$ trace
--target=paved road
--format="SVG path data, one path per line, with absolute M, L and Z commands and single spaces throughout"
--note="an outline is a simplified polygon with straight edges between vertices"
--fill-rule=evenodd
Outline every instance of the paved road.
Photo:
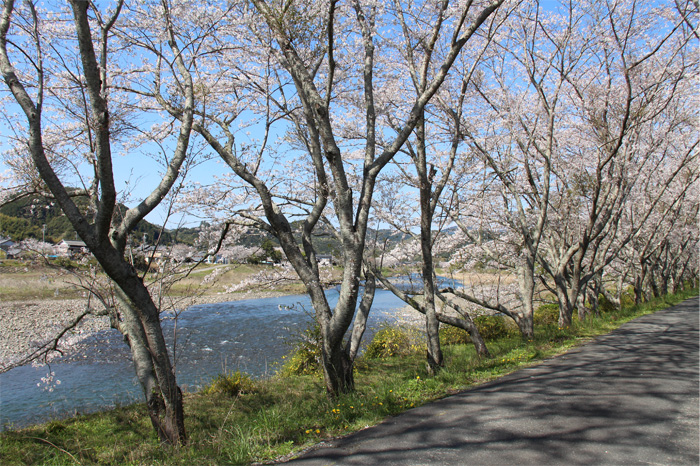
M 658 465 L 699 465 L 699 457 L 699 300 L 694 298 L 674 307 L 626 324 L 613 333 L 535 367 L 524 369 L 496 381 L 409 411 L 370 428 L 306 454 L 292 465 L 497 465 L 651 464 Z

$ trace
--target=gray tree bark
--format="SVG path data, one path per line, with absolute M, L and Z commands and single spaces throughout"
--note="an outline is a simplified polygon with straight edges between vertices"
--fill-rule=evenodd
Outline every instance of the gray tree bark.
M 304 141 L 312 161 L 318 188 L 315 202 L 304 222 L 305 239 L 301 249 L 297 245 L 287 218 L 275 201 L 271 188 L 234 155 L 232 138 L 223 144 L 203 125 L 195 123 L 194 127 L 238 176 L 252 187 L 260 198 L 265 220 L 258 218 L 252 222 L 277 237 L 286 256 L 302 280 L 311 299 L 323 339 L 323 365 L 326 388 L 331 397 L 354 389 L 352 352 L 345 349 L 343 340 L 355 314 L 359 294 L 367 228 L 377 177 L 406 141 L 421 117 L 424 107 L 437 91 L 461 50 L 483 23 L 501 4 L 503 0 L 495 0 L 468 20 L 458 24 L 444 57 L 433 78 L 415 100 L 413 107 L 393 141 L 377 153 L 376 123 L 377 115 L 374 102 L 375 19 L 376 11 L 357 1 L 351 2 L 362 37 L 364 101 L 366 130 L 364 163 L 356 201 L 346 171 L 344 155 L 337 141 L 331 110 L 335 71 L 335 30 L 336 2 L 330 2 L 324 24 L 323 37 L 326 43 L 323 51 L 327 66 L 325 90 L 318 89 L 315 81 L 317 64 L 305 62 L 303 45 L 296 41 L 283 11 L 276 10 L 273 5 L 257 0 L 252 2 L 276 44 L 275 57 L 292 79 L 302 105 L 303 117 L 299 123 L 307 135 Z M 308 238 L 320 219 L 331 197 L 342 250 L 342 277 L 337 304 L 332 309 L 327 300 L 319 278 L 312 243 Z M 470 2 L 464 9 L 463 21 L 472 6 Z M 440 20 L 435 26 L 438 30 L 445 26 Z
M 128 235 L 135 225 L 157 206 L 173 185 L 186 155 L 191 130 L 193 95 L 191 82 L 185 84 L 187 98 L 176 149 L 164 177 L 158 187 L 136 207 L 129 210 L 120 223 L 115 217 L 116 191 L 113 178 L 109 110 L 107 100 L 107 39 L 121 9 L 122 3 L 118 2 L 115 14 L 104 24 L 101 31 L 100 56 L 98 60 L 88 19 L 89 2 L 76 0 L 71 2 L 82 68 L 86 84 L 86 99 L 89 103 L 89 123 L 85 130 L 91 135 L 90 145 L 94 155 L 95 182 L 93 186 L 95 212 L 91 219 L 80 212 L 46 156 L 42 133 L 42 112 L 44 71 L 39 60 L 36 72 L 39 85 L 35 103 L 19 79 L 8 54 L 8 33 L 15 3 L 10 0 L 4 3 L 0 29 L 0 67 L 6 84 L 27 118 L 29 153 L 42 179 L 74 228 L 107 275 L 116 284 L 121 307 L 122 320 L 117 326 L 122 329 L 132 351 L 137 375 L 144 391 L 152 423 L 162 442 L 175 445 L 186 443 L 182 395 L 177 385 L 160 323 L 159 312 L 143 282 L 123 254 Z M 42 46 L 39 35 L 34 38 L 40 54 Z M 39 22 L 32 6 L 33 21 Z

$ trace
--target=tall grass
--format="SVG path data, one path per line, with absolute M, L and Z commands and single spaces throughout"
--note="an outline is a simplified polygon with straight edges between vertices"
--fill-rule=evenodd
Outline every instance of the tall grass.
M 358 362 L 356 379 L 357 391 L 332 400 L 326 397 L 320 375 L 277 377 L 249 384 L 241 374 L 233 374 L 233 379 L 213 381 L 211 389 L 187 395 L 185 405 L 189 444 L 179 448 L 161 448 L 153 432 L 144 406 L 139 404 L 70 419 L 57 420 L 41 425 L 0 434 L 0 464 L 21 464 L 62 465 L 91 464 L 215 465 L 222 464 L 243 464 L 291 455 L 322 440 L 342 435 L 376 424 L 386 417 L 511 372 L 521 367 L 562 352 L 597 335 L 605 333 L 636 317 L 670 306 L 697 294 L 697 289 L 587 319 L 583 322 L 576 321 L 571 329 L 559 329 L 555 324 L 539 325 L 532 340 L 526 341 L 511 333 L 489 342 L 492 359 L 479 359 L 470 345 L 455 344 L 444 347 L 446 367 L 434 377 L 427 376 L 423 350 L 414 350 L 399 357 L 364 358 Z

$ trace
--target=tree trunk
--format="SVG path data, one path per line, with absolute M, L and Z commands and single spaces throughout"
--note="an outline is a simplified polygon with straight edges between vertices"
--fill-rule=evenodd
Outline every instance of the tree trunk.
M 422 113 L 415 129 L 417 140 L 417 153 L 413 156 L 419 180 L 420 210 L 420 238 L 421 244 L 423 291 L 426 322 L 427 352 L 427 369 L 429 374 L 433 375 L 437 373 L 444 364 L 439 337 L 439 322 L 436 315 L 435 302 L 435 291 L 432 244 L 432 224 L 434 212 L 431 202 L 433 169 L 428 173 L 426 146 L 425 123 L 424 116 Z
M 652 269 L 648 275 L 650 288 L 651 290 L 652 296 L 655 298 L 659 298 L 661 295 L 656 276 L 658 273 L 656 270 Z
M 123 322 L 128 333 L 128 342 L 131 348 L 137 375 L 144 391 L 150 418 L 161 442 L 173 445 L 183 445 L 187 441 L 185 426 L 182 393 L 177 384 L 162 331 L 158 309 L 154 305 L 146 288 L 134 272 L 118 282 L 118 294 L 124 314 Z
M 120 306 L 122 319 L 117 325 L 131 351 L 132 358 L 136 375 L 145 396 L 149 415 L 153 427 L 162 442 L 166 436 L 161 424 L 160 419 L 165 409 L 162 397 L 158 396 L 160 390 L 153 366 L 153 362 L 150 353 L 144 344 L 146 337 L 134 310 L 129 308 L 130 304 L 118 287 L 116 293 Z
M 448 306 L 455 310 L 462 318 L 456 318 L 443 313 L 443 312 L 435 313 L 439 322 L 457 327 L 466 330 L 469 334 L 477 352 L 480 357 L 491 357 L 490 353 L 477 327 L 468 312 L 462 309 L 458 303 L 444 295 L 443 292 L 437 292 L 436 297 Z M 454 294 L 455 290 L 447 288 L 450 293 Z M 415 306 L 412 307 L 420 312 L 424 312 Z
M 435 307 L 435 293 L 433 277 L 432 257 L 423 258 L 423 267 L 424 301 L 426 321 L 427 349 L 427 364 L 428 372 L 433 375 L 437 373 L 444 364 L 439 337 L 439 322 L 437 318 Z
M 346 351 L 351 362 L 355 361 L 363 335 L 365 331 L 369 312 L 373 301 L 376 289 L 376 279 L 374 275 L 370 273 L 365 273 L 365 290 L 353 324 L 351 337 L 346 347 Z
M 578 317 L 580 322 L 583 322 L 585 320 L 586 316 L 590 311 L 586 306 L 585 303 L 585 298 L 583 294 L 578 296 L 577 300 L 577 304 L 576 308 L 578 312 Z
M 562 301 L 558 296 L 560 311 L 559 320 L 558 324 L 560 328 L 570 328 L 572 324 L 573 309 L 568 303 L 566 299 Z
M 491 357 L 490 353 L 476 326 L 473 321 L 466 312 L 458 311 L 462 316 L 462 318 L 457 318 L 446 315 L 442 313 L 437 313 L 438 320 L 442 323 L 460 328 L 468 332 L 472 342 L 479 357 L 483 357 L 487 358 Z
M 522 338 L 529 340 L 534 338 L 534 307 L 532 301 L 528 302 L 530 303 L 524 302 L 523 305 L 524 307 L 529 306 L 529 309 L 524 309 L 523 314 L 513 314 L 515 318 L 515 321 L 518 326 Z
M 595 316 L 600 316 L 600 310 L 599 297 L 604 287 L 602 280 L 602 272 L 598 272 L 595 277 L 592 281 L 589 288 L 589 302 L 590 306 L 593 311 Z
M 635 303 L 636 305 L 640 305 L 643 301 L 643 288 L 641 280 L 641 277 L 637 277 L 636 276 L 634 285 Z
M 635 277 L 634 287 L 635 299 L 635 304 L 638 305 L 645 301 L 644 284 L 647 280 L 648 270 L 648 266 L 646 261 L 642 258 L 640 265 L 640 272 L 637 273 Z
M 556 293 L 559 306 L 559 320 L 558 324 L 560 328 L 570 328 L 572 324 L 572 318 L 575 305 L 575 301 L 572 301 L 570 294 L 573 294 L 568 285 L 565 278 L 561 276 L 555 278 L 556 288 Z
M 527 253 L 524 258 L 524 263 L 519 269 L 518 273 L 520 292 L 520 297 L 522 305 L 522 314 L 516 316 L 516 322 L 523 338 L 531 340 L 534 336 L 534 325 L 533 321 L 534 315 L 534 293 L 535 289 L 534 270 L 534 258 Z
M 487 347 L 476 326 L 470 319 L 468 322 L 468 328 L 467 330 L 469 334 L 478 356 L 481 357 L 490 358 L 491 355 Z
M 672 291 L 675 295 L 677 293 L 682 289 L 684 289 L 684 278 L 686 275 L 686 271 L 692 259 L 692 255 L 688 255 L 688 258 L 684 261 L 683 265 L 679 270 L 678 268 L 674 269 L 674 274 L 672 284 Z M 691 282 L 691 286 L 695 282 Z
M 354 391 L 354 384 L 353 363 L 349 356 L 348 352 L 344 351 L 339 347 L 333 349 L 327 347 L 326 343 L 329 339 L 324 339 L 323 354 L 323 361 L 324 379 L 328 396 L 332 398 L 344 393 L 349 393 Z
M 665 273 L 662 277 L 661 286 L 660 292 L 662 296 L 664 296 L 668 294 L 670 279 L 669 275 Z

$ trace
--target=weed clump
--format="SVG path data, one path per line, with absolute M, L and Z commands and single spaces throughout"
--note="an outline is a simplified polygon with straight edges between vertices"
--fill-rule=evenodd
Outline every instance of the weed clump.
M 598 308 L 599 312 L 604 313 L 611 313 L 617 311 L 618 309 L 617 305 L 613 302 L 607 299 L 607 298 L 604 294 L 600 294 L 598 298 Z
M 468 344 L 471 342 L 471 338 L 466 330 L 450 325 L 441 325 L 439 332 L 439 336 L 441 344 L 449 346 L 452 345 L 459 345 Z
M 282 377 L 288 377 L 302 375 L 313 375 L 321 373 L 322 355 L 322 340 L 320 327 L 314 319 L 294 340 L 289 343 L 293 348 L 289 355 L 284 357 L 284 362 L 278 374 Z
M 491 341 L 503 338 L 508 337 L 510 333 L 509 327 L 501 316 L 489 315 L 482 315 L 475 318 L 474 322 L 482 338 L 486 341 Z
M 285 361 L 279 373 L 280 377 L 288 377 L 300 375 L 311 375 L 319 373 L 321 365 L 321 355 L 319 350 L 301 344 L 300 347 L 285 358 Z
M 248 393 L 252 393 L 256 391 L 256 384 L 251 378 L 239 371 L 231 373 L 221 374 L 214 378 L 210 385 L 203 389 L 202 393 L 206 395 L 219 394 L 225 395 L 233 397 Z
M 559 305 L 556 303 L 547 303 L 539 306 L 534 312 L 533 318 L 533 322 L 536 327 L 549 326 L 554 326 L 558 325 L 559 319 Z
M 382 328 L 376 333 L 364 352 L 364 356 L 371 359 L 393 357 L 393 356 L 406 355 L 411 352 L 411 347 L 409 335 L 403 330 L 396 327 L 387 326 Z

